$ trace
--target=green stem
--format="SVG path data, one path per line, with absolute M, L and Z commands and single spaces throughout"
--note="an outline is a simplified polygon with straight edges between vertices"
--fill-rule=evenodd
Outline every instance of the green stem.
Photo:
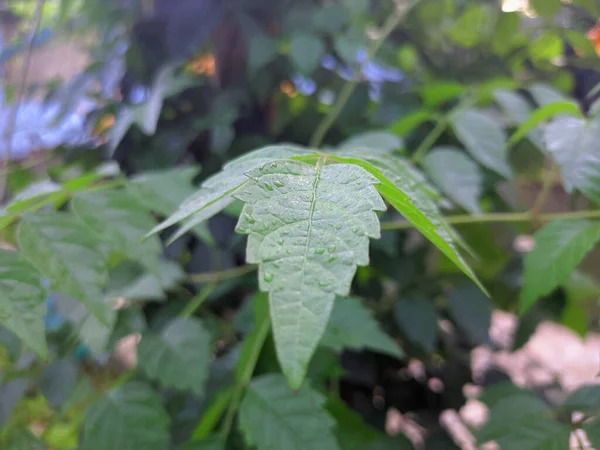
M 450 123 L 452 116 L 459 110 L 469 106 L 473 103 L 474 99 L 471 95 L 467 95 L 453 108 L 439 118 L 435 126 L 427 136 L 423 140 L 411 158 L 411 162 L 415 164 L 419 163 L 425 155 L 437 141 L 446 129 Z
M 217 283 L 213 282 L 204 286 L 201 291 L 190 300 L 180 314 L 183 317 L 188 317 L 194 314 L 197 310 L 217 287 Z
M 269 332 L 270 328 L 270 320 L 266 319 L 260 322 L 255 330 L 253 345 L 250 351 L 249 356 L 235 386 L 230 403 L 225 416 L 221 432 L 223 441 L 226 441 L 232 428 L 233 422 L 246 387 L 250 381 L 253 374 L 264 343 Z
M 239 277 L 256 270 L 256 265 L 245 265 L 237 267 L 220 271 L 210 272 L 207 273 L 191 274 L 189 276 L 190 281 L 200 283 L 216 283 L 225 280 Z
M 583 211 L 578 211 L 561 213 L 543 214 L 534 217 L 531 212 L 509 213 L 493 213 L 471 216 L 473 215 L 460 215 L 448 216 L 444 218 L 446 223 L 456 225 L 465 224 L 488 223 L 530 222 L 536 218 L 544 222 L 555 220 L 596 219 L 600 219 L 600 210 L 587 210 Z M 384 222 L 380 225 L 382 230 L 396 230 L 409 229 L 414 226 L 408 221 L 395 221 L 393 222 Z
M 542 184 L 542 188 L 537 197 L 534 204 L 530 210 L 531 216 L 536 217 L 542 212 L 555 181 L 557 176 L 559 172 L 559 166 L 553 165 L 544 175 Z
M 321 144 L 326 134 L 336 120 L 360 81 L 360 69 L 355 72 L 353 77 L 345 84 L 340 92 L 334 105 L 332 106 L 323 120 L 315 130 L 309 142 L 309 147 L 314 148 L 318 148 Z M 420 0 L 416 0 L 406 8 L 402 9 L 397 7 L 396 12 L 389 17 L 381 29 L 379 37 L 372 42 L 368 50 L 366 59 L 363 64 L 367 64 L 376 54 L 382 44 L 391 33 L 399 24 L 409 10 L 417 4 Z

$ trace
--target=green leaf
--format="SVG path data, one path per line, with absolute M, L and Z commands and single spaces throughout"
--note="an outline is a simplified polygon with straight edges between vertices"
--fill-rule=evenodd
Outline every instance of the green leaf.
M 170 441 L 170 419 L 167 413 L 163 408 L 161 399 L 148 385 L 138 382 L 130 382 L 109 392 L 91 404 L 85 415 L 82 431 L 83 441 L 82 450 L 136 450 L 144 448 L 150 450 L 166 450 Z
M 472 5 L 466 8 L 464 12 L 460 15 L 453 25 L 448 31 L 448 36 L 456 43 L 467 48 L 472 48 L 481 42 L 489 36 L 490 30 L 494 30 L 494 23 L 496 19 L 495 11 L 493 11 L 486 5 L 481 4 L 477 5 Z
M 493 306 L 488 298 L 472 286 L 462 286 L 454 289 L 448 293 L 448 305 L 450 315 L 456 324 L 464 331 L 473 345 L 484 344 L 488 343 L 489 330 L 491 323 L 491 315 Z
M 157 236 L 152 236 L 140 242 L 146 232 L 155 225 L 154 219 L 145 207 L 134 197 L 129 192 L 122 190 L 105 190 L 96 192 L 80 194 L 74 197 L 71 202 L 71 207 L 76 216 L 104 243 L 113 251 L 141 264 L 153 273 L 159 273 L 159 258 L 162 253 L 162 246 Z
M 423 168 L 431 180 L 453 201 L 467 211 L 476 214 L 480 213 L 479 199 L 482 193 L 483 187 L 483 178 L 479 166 L 458 149 L 451 147 L 437 147 L 427 154 L 423 161 Z
M 578 389 L 569 396 L 562 406 L 562 409 L 574 412 L 576 411 L 584 413 L 589 416 L 592 415 L 598 415 L 600 412 L 600 386 L 596 385 L 587 385 Z
M 282 160 L 269 163 L 246 173 L 251 182 L 234 195 L 246 203 L 235 230 L 249 235 L 246 254 L 247 263 L 259 263 L 259 285 L 261 290 L 269 292 L 271 316 L 278 357 L 283 371 L 293 388 L 301 386 L 310 359 L 326 327 L 336 295 L 348 296 L 357 265 L 367 266 L 369 262 L 369 238 L 380 238 L 379 222 L 375 212 L 385 210 L 385 205 L 373 185 L 377 181 L 360 167 L 346 164 L 323 165 L 325 158 L 320 158 L 316 167 L 299 161 Z
M 79 336 L 82 342 L 86 344 L 89 348 L 92 354 L 99 357 L 107 350 L 107 346 L 109 341 L 116 318 L 116 311 L 110 308 L 109 312 L 108 323 L 101 322 L 94 316 L 87 316 L 83 321 L 79 327 L 80 329 Z
M 24 216 L 17 231 L 17 239 L 21 253 L 50 281 L 52 289 L 65 294 L 83 303 L 91 313 L 104 323 L 109 323 L 109 310 L 100 288 L 106 284 L 108 276 L 104 253 L 98 249 L 98 241 L 91 235 L 84 225 L 77 223 L 72 216 L 66 213 L 37 213 Z
M 537 13 L 541 16 L 547 19 L 550 19 L 556 15 L 560 11 L 561 7 L 561 0 L 531 0 L 530 4 Z
M 494 406 L 498 403 L 506 398 L 511 397 L 530 396 L 537 399 L 535 392 L 530 390 L 526 390 L 517 386 L 509 381 L 505 381 L 493 385 L 483 391 L 483 394 L 478 399 L 490 409 L 495 407 Z
M 519 308 L 521 313 L 525 312 L 535 303 L 537 299 L 550 293 L 557 287 L 568 281 L 571 274 L 584 257 L 594 246 L 600 237 L 600 223 L 586 220 L 560 220 L 551 222 L 534 234 L 535 244 L 534 249 L 525 256 L 524 265 L 523 284 Z
M 494 439 L 500 448 L 504 450 L 561 450 L 568 449 L 571 431 L 569 427 L 549 418 L 536 418 L 513 423 Z
M 172 387 L 182 390 L 190 390 L 199 395 L 203 394 L 209 366 L 211 359 L 211 341 L 210 336 L 200 321 L 194 318 L 175 318 L 158 334 L 149 333 L 143 336 L 138 346 L 138 365 L 152 379 L 158 380 L 163 386 Z
M 437 314 L 432 301 L 424 297 L 419 296 L 412 298 L 402 298 L 396 303 L 396 307 L 394 313 L 397 324 L 411 342 L 418 345 L 430 353 L 434 350 L 437 333 Z
M 520 13 L 516 12 L 512 12 L 508 13 L 503 13 L 499 15 L 494 32 L 492 36 L 492 49 L 501 56 L 503 56 L 516 46 L 522 35 L 519 33 L 520 25 Z
M 556 34 L 550 32 L 546 32 L 531 43 L 528 48 L 530 57 L 534 63 L 544 61 L 550 61 L 561 56 L 563 54 L 564 48 L 563 40 Z
M 239 426 L 248 444 L 260 450 L 276 449 L 297 450 L 313 449 L 318 450 L 334 450 L 338 448 L 333 432 L 334 422 L 325 410 L 323 406 L 325 398 L 306 384 L 296 392 L 291 390 L 282 375 L 264 375 L 253 379 L 247 389 L 240 406 L 239 415 Z
M 252 34 L 249 41 L 248 58 L 248 70 L 250 74 L 254 74 L 268 64 L 277 57 L 278 53 L 277 52 L 276 42 L 269 36 L 263 33 L 258 32 Z
M 23 258 L 19 253 L 10 251 L 0 251 L 0 322 L 8 329 L 17 335 L 22 341 L 42 358 L 47 358 L 48 352 L 45 335 L 44 317 L 46 313 L 46 308 L 44 303 L 47 293 L 41 283 L 41 276 L 36 269 Z
M 328 3 L 330 4 L 325 4 L 318 8 L 313 16 L 312 21 L 314 28 L 321 31 L 332 34 L 339 32 L 341 28 L 345 25 L 349 18 L 348 10 L 346 8 L 343 4 L 335 3 Z
M 597 448 L 600 444 L 600 418 L 597 418 L 592 421 L 583 425 L 582 428 L 585 432 L 593 448 Z
M 34 435 L 28 430 L 20 430 L 11 434 L 13 434 L 10 445 L 7 450 L 45 450 L 46 446 Z
M 413 113 L 404 116 L 389 126 L 389 130 L 393 133 L 399 136 L 404 137 L 406 136 L 416 128 L 422 124 L 428 121 L 434 120 L 436 117 L 434 113 L 424 110 L 420 110 Z
M 345 299 L 337 299 L 334 306 L 329 323 L 321 341 L 320 345 L 339 351 L 345 348 L 356 350 L 368 349 L 400 358 L 404 357 L 403 352 L 396 342 L 382 330 L 367 308 L 361 304 L 359 299 L 353 297 Z
M 570 100 L 567 98 L 553 87 L 543 83 L 536 83 L 529 88 L 529 90 L 537 104 L 541 106 L 544 106 L 551 103 L 566 102 Z
M 321 39 L 314 35 L 306 34 L 298 34 L 292 37 L 291 43 L 290 56 L 293 61 L 300 72 L 306 75 L 311 74 L 317 67 L 325 49 Z
M 571 193 L 575 188 L 595 202 L 600 203 L 600 148 L 597 144 L 600 139 L 600 117 L 587 120 L 570 117 L 559 117 L 549 124 L 545 131 L 545 139 L 547 151 L 560 167 L 563 185 L 566 191 Z
M 459 140 L 464 144 L 466 148 L 473 157 L 484 166 L 509 179 L 513 173 L 508 163 L 507 142 L 507 137 L 505 132 L 497 121 L 478 110 L 472 109 L 468 109 L 456 112 L 452 118 L 452 126 Z
M 442 104 L 463 94 L 466 90 L 465 86 L 456 82 L 448 81 L 438 81 L 440 82 L 426 83 L 420 90 L 424 105 L 428 108 L 432 109 Z
M 536 127 L 542 123 L 558 115 L 569 115 L 581 118 L 582 116 L 580 109 L 574 102 L 568 101 L 558 101 L 560 102 L 548 103 L 534 111 L 525 121 L 521 122 L 519 127 L 511 137 L 509 141 L 509 147 L 511 147 L 523 138 L 528 135 L 533 142 L 538 146 L 538 139 Z M 543 142 L 541 142 L 538 148 L 543 149 Z M 533 136 L 531 132 L 535 132 Z
M 182 202 L 193 194 L 195 190 L 192 184 L 192 179 L 198 172 L 198 167 L 187 167 L 158 171 L 146 172 L 133 178 L 126 186 L 128 191 L 141 203 L 149 210 L 154 211 L 162 215 L 167 216 L 176 211 L 178 207 Z
M 370 131 L 368 132 L 360 133 L 353 136 L 342 143 L 339 147 L 341 149 L 364 149 L 377 149 L 386 152 L 391 152 L 395 150 L 403 148 L 404 144 L 403 140 L 388 132 L 384 131 Z
M 522 96 L 516 92 L 505 90 L 496 90 L 493 94 L 495 101 L 499 104 L 506 115 L 514 124 L 519 125 L 527 122 L 532 113 L 532 108 L 527 100 Z M 528 136 L 532 143 L 541 150 L 543 147 L 542 133 L 540 129 L 532 127 L 528 131 Z M 510 147 L 514 135 L 509 142 Z
M 60 359 L 51 363 L 42 373 L 39 381 L 40 389 L 52 407 L 56 409 L 60 407 L 69 397 L 73 389 L 76 385 L 79 373 L 79 367 L 74 361 L 67 359 Z
M 515 430 L 519 423 L 530 423 L 543 418 L 549 411 L 544 402 L 535 396 L 515 394 L 504 397 L 490 407 L 489 416 L 488 420 L 476 434 L 478 444 L 501 438 L 510 436 L 511 431 Z
M 342 162 L 356 165 L 363 168 L 381 182 L 376 186 L 383 197 L 411 223 L 431 242 L 455 264 L 473 281 L 485 292 L 487 292 L 453 244 L 452 231 L 440 216 L 435 205 L 419 186 L 412 177 L 409 170 L 405 170 L 409 177 L 401 177 L 392 169 L 384 171 L 379 167 L 379 163 L 375 164 L 371 161 L 371 157 L 359 158 L 330 155 L 329 158 Z M 392 178 L 387 178 L 389 174 Z
M 313 153 L 299 147 L 287 146 L 272 146 L 262 148 L 242 156 L 227 163 L 220 172 L 207 179 L 201 186 L 199 190 L 182 203 L 176 212 L 152 230 L 149 235 L 156 233 L 188 218 L 171 240 L 171 241 L 223 210 L 234 200 L 233 194 L 245 184 L 248 180 L 244 173 L 274 159 L 279 159 L 301 154 L 308 154 Z
M 178 450 L 225 450 L 225 444 L 220 436 L 211 436 L 207 438 L 199 441 L 188 442 L 182 446 L 178 447 Z

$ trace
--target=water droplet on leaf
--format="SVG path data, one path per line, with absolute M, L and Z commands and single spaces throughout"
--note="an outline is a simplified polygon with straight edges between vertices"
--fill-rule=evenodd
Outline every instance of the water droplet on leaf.
M 328 251 L 329 253 L 333 253 L 335 250 L 337 245 L 333 244 L 328 247 Z
M 315 251 L 315 254 L 323 254 L 325 250 L 321 248 L 317 248 Z
M 274 190 L 273 186 L 272 186 L 268 183 L 264 183 L 264 186 L 267 190 L 272 191 Z
M 264 277 L 264 281 L 267 282 L 271 282 L 273 279 L 273 275 L 271 273 L 267 272 L 265 272 Z

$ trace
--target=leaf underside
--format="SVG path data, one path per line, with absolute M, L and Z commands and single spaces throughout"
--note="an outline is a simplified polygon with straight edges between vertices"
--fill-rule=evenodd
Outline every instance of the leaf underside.
M 348 296 L 353 277 L 358 265 L 364 266 L 369 264 L 369 238 L 380 238 L 379 221 L 375 212 L 385 210 L 385 204 L 374 187 L 376 179 L 358 166 L 345 164 L 325 165 L 322 157 L 315 166 L 298 161 L 285 160 L 273 161 L 246 173 L 250 181 L 234 197 L 246 202 L 236 228 L 239 233 L 248 234 L 246 262 L 259 264 L 259 281 L 261 290 L 269 292 L 270 309 L 278 357 L 283 371 L 292 387 L 297 388 L 302 384 L 310 359 L 326 327 L 336 295 Z

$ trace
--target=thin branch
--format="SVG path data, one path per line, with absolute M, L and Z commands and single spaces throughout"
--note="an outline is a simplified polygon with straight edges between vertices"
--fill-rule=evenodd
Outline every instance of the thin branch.
M 318 148 L 321 144 L 325 136 L 339 115 L 350 98 L 360 80 L 361 67 L 355 71 L 353 76 L 343 87 L 339 94 L 335 103 L 330 109 L 325 117 L 316 129 L 310 139 L 309 147 L 314 148 Z M 377 38 L 371 44 L 367 52 L 366 58 L 363 64 L 367 64 L 376 54 L 383 43 L 391 33 L 400 23 L 410 9 L 416 5 L 421 0 L 416 0 L 406 7 L 402 8 L 397 5 L 395 13 L 390 16 L 384 24 Z
M 444 218 L 446 222 L 453 225 L 483 223 L 494 223 L 529 222 L 535 219 L 545 222 L 553 220 L 600 219 L 600 210 L 585 210 L 572 212 L 545 214 L 539 214 L 535 217 L 531 212 L 509 213 L 493 213 L 471 216 L 473 215 L 460 215 L 448 216 Z M 413 224 L 407 221 L 394 221 L 390 222 L 381 222 L 381 230 L 400 230 L 413 228 Z
M 552 188 L 554 185 L 557 176 L 559 172 L 558 166 L 554 165 L 544 174 L 542 185 L 542 188 L 537 197 L 534 204 L 530 210 L 530 212 L 533 217 L 537 217 L 542 211 L 547 201 Z
M 255 265 L 245 265 L 237 267 L 220 271 L 211 272 L 195 274 L 190 274 L 189 277 L 190 281 L 200 283 L 217 283 L 229 279 L 240 277 L 257 269 Z

